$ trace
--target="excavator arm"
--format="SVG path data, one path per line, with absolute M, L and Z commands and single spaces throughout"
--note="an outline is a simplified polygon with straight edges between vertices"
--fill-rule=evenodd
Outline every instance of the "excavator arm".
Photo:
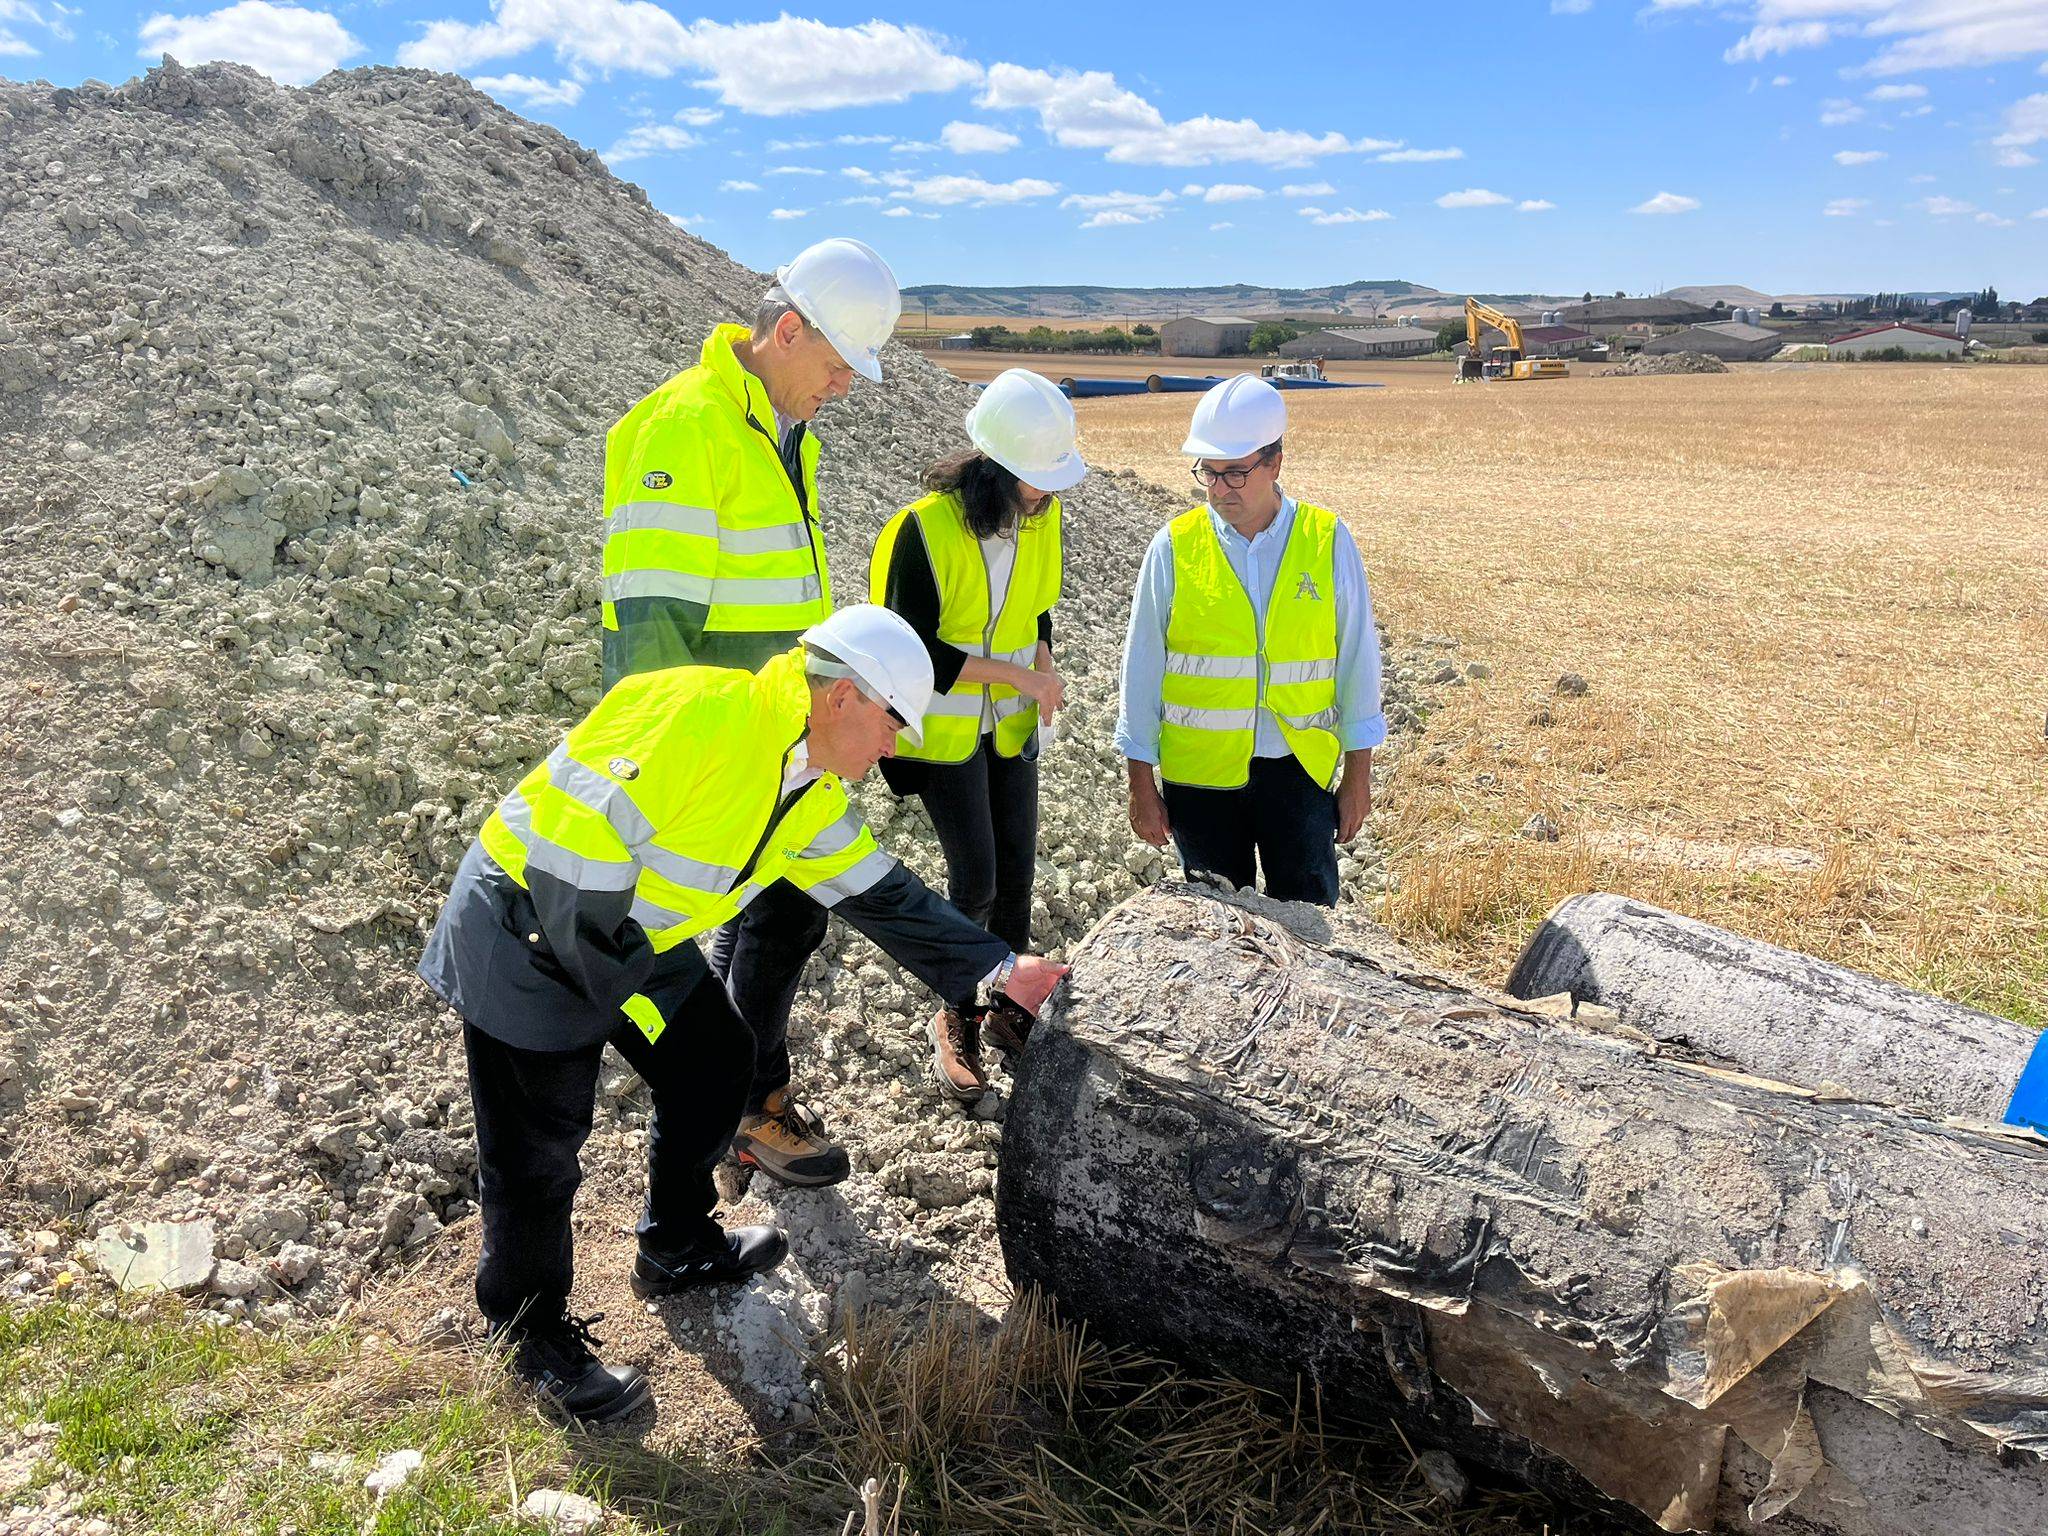
M 1497 328 L 1505 337 L 1511 360 L 1518 360 L 1524 356 L 1524 341 L 1519 321 L 1468 296 L 1465 302 L 1468 342 L 1474 356 L 1481 356 L 1481 336 L 1485 327 Z

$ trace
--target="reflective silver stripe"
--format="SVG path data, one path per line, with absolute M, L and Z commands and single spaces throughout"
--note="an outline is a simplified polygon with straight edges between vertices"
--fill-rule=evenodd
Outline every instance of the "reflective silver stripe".
M 1276 720 L 1294 729 L 1303 730 L 1315 729 L 1328 731 L 1334 730 L 1341 717 L 1338 707 L 1333 705 L 1312 714 L 1303 716 L 1293 716 L 1275 713 Z
M 557 746 L 547 760 L 551 783 L 580 804 L 602 816 L 628 846 L 645 843 L 654 836 L 654 826 L 640 810 L 624 787 L 570 756 L 566 743 Z
M 1168 672 L 1187 676 L 1222 679 L 1248 679 L 1257 677 L 1257 657 L 1210 655 L 1169 651 L 1164 664 Z
M 621 861 L 589 858 L 569 850 L 533 831 L 531 804 L 515 789 L 502 801 L 497 811 L 504 825 L 525 848 L 529 868 L 536 868 L 581 890 L 608 891 L 632 889 L 638 878 L 640 865 L 632 857 Z
M 1257 710 L 1204 709 L 1168 703 L 1162 706 L 1161 718 L 1164 722 L 1198 729 L 1217 731 L 1238 731 L 1255 729 Z
M 800 856 L 809 858 L 826 857 L 842 852 L 856 841 L 864 830 L 864 823 L 860 816 L 850 810 L 820 831 L 802 851 Z
M 813 575 L 796 578 L 719 578 L 712 586 L 710 600 L 713 604 L 752 606 L 783 605 L 818 601 L 822 593 L 818 577 Z
M 788 523 L 748 529 L 727 529 L 719 534 L 721 549 L 734 554 L 747 555 L 804 550 L 810 547 L 810 536 L 802 523 Z
M 714 583 L 709 576 L 668 570 L 646 569 L 620 572 L 604 577 L 602 585 L 602 600 L 611 603 L 639 598 L 662 597 L 702 604 L 711 603 Z
M 716 895 L 726 893 L 739 878 L 738 869 L 692 859 L 650 843 L 636 851 L 647 868 L 675 885 Z
M 934 696 L 926 712 L 926 716 L 943 716 L 975 718 L 982 714 L 985 695 L 978 686 L 975 692 L 968 694 L 948 693 Z
M 739 894 L 736 905 L 739 910 L 744 910 L 766 887 L 755 883 L 749 883 Z
M 1301 683 L 1332 679 L 1336 677 L 1337 665 L 1335 658 L 1321 660 L 1271 664 L 1268 675 L 1268 682 L 1275 685 Z
M 1029 669 L 1036 660 L 1037 646 L 1035 642 L 1030 646 L 1011 651 L 995 658 L 1008 661 L 1012 664 Z
M 828 908 L 846 898 L 864 893 L 883 878 L 897 863 L 892 855 L 877 848 L 839 875 L 804 888 L 811 897 Z
M 665 908 L 641 896 L 636 896 L 630 910 L 630 916 L 645 930 L 652 932 L 683 925 L 693 920 L 688 915 Z
M 673 503 L 644 501 L 621 504 L 610 511 L 606 535 L 646 531 L 659 531 L 716 538 L 719 532 L 717 517 L 713 509 Z
M 1022 695 L 1013 695 L 993 700 L 993 714 L 996 719 L 1001 720 L 1022 712 L 1033 705 L 1033 701 Z

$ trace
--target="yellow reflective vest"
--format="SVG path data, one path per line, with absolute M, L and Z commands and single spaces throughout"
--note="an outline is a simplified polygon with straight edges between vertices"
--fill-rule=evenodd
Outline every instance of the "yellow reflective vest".
M 552 753 L 505 796 L 479 833 L 484 853 L 523 889 L 533 868 L 587 891 L 632 892 L 631 914 L 659 953 L 726 922 L 775 880 L 787 879 L 826 907 L 869 889 L 895 866 L 850 805 L 841 779 L 824 773 L 781 807 L 782 789 L 792 750 L 808 728 L 809 691 L 799 650 L 773 658 L 759 674 L 733 669 L 682 666 L 622 679 Z M 638 993 L 622 1007 L 652 1039 L 661 1030 L 660 1014 Z
M 939 640 L 971 655 L 1006 661 L 1029 669 L 1036 659 L 1040 616 L 1055 606 L 1061 591 L 1061 505 L 1055 496 L 1043 511 L 1019 525 L 1015 561 L 1000 611 L 991 615 L 992 583 L 980 543 L 968 526 L 958 493 L 933 493 L 898 512 L 881 530 L 870 560 L 870 598 L 876 604 L 885 604 L 890 566 L 898 539 L 912 519 L 921 533 L 940 595 Z M 922 722 L 923 746 L 914 745 L 907 734 L 898 735 L 897 757 L 947 763 L 965 762 L 978 749 L 985 722 L 992 722 L 995 747 L 1001 756 L 1017 757 L 1038 727 L 1038 705 L 1010 685 L 961 682 L 935 697 Z
M 1328 510 L 1300 501 L 1264 615 L 1263 633 L 1251 599 L 1230 564 L 1205 506 L 1194 507 L 1169 524 L 1174 574 L 1173 600 L 1167 628 L 1158 767 L 1167 782 L 1199 787 L 1236 788 L 1248 782 L 1259 710 L 1271 712 L 1296 758 L 1316 784 L 1332 789 L 1340 762 L 1334 555 L 1337 520 Z
M 633 406 L 610 430 L 605 441 L 602 613 L 605 629 L 619 629 L 614 604 L 630 598 L 665 597 L 708 606 L 706 632 L 795 632 L 825 618 L 833 609 L 823 536 L 816 514 L 817 440 L 806 432 L 801 443 L 801 499 L 783 464 L 774 431 L 775 415 L 761 382 L 741 366 L 734 350 L 751 336 L 747 326 L 721 325 L 704 341 L 699 364 L 678 374 Z

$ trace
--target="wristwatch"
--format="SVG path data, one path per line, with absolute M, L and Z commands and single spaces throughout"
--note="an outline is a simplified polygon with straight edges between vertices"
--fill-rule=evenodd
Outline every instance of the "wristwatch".
M 994 970 L 981 986 L 981 999 L 984 1006 L 993 1006 L 1006 995 L 1006 987 L 1018 964 L 1018 956 L 1012 951 Z

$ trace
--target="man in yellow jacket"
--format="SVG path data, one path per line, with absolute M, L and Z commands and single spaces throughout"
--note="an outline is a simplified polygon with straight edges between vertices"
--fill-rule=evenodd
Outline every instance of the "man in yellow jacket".
M 831 615 L 759 671 L 682 667 L 628 677 L 503 799 L 465 855 L 419 970 L 462 1019 L 476 1127 L 483 1235 L 476 1294 L 494 1335 L 513 1347 L 512 1366 L 565 1415 L 592 1424 L 626 1416 L 648 1399 L 645 1377 L 631 1367 L 606 1367 L 593 1351 L 589 1321 L 570 1314 L 573 1200 L 607 1041 L 638 1071 L 652 1093 L 647 1193 L 631 1287 L 646 1298 L 742 1279 L 782 1261 L 788 1242 L 774 1227 L 719 1228 L 712 1174 L 738 1122 L 754 1069 L 753 1039 L 693 940 L 782 886 L 837 912 L 955 1007 L 982 1008 L 1003 999 L 1033 1016 L 1065 968 L 1011 948 L 962 916 L 876 845 L 844 791 L 922 722 L 933 695 L 929 654 L 909 626 L 888 610 L 862 604 Z
M 832 591 L 818 500 L 818 442 L 806 426 L 822 406 L 847 394 L 855 374 L 879 382 L 880 356 L 901 312 L 894 276 L 872 248 L 837 237 L 812 245 L 780 269 L 751 326 L 722 325 L 705 340 L 700 361 L 641 399 L 610 431 L 606 441 L 602 611 L 605 685 L 658 668 L 706 664 L 757 671 L 833 610 Z M 826 933 L 826 910 L 791 884 L 775 885 L 716 935 L 709 960 L 755 1035 L 755 1081 L 734 1149 L 776 1179 L 822 1185 L 845 1178 L 850 1159 L 828 1139 L 821 1119 L 792 1095 L 786 1026 L 801 970 Z

